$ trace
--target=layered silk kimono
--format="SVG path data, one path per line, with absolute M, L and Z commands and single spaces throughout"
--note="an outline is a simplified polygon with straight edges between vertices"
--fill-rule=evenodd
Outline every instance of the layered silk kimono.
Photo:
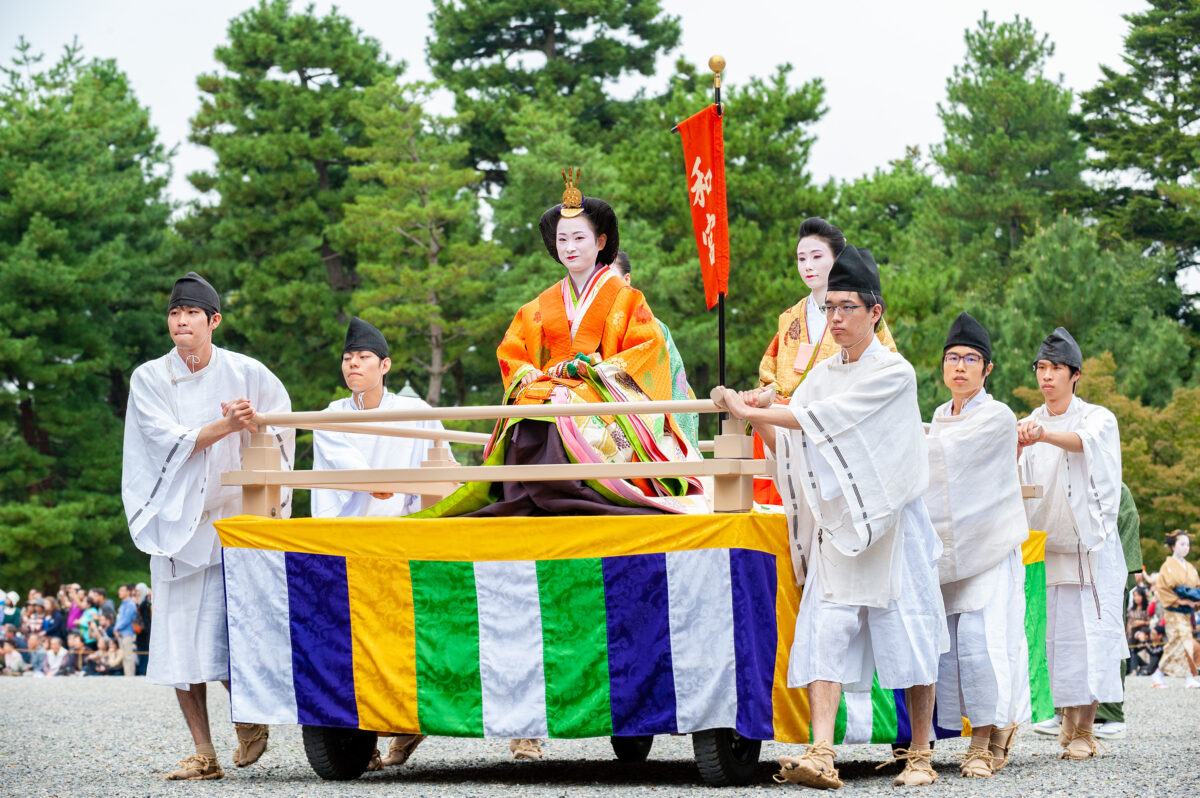
M 841 348 L 834 340 L 822 313 L 816 308 L 810 294 L 779 316 L 777 332 L 760 361 L 759 372 L 759 387 L 773 387 L 785 404 L 814 366 L 838 353 Z M 779 505 L 783 502 L 770 479 L 755 479 L 754 499 L 757 503 Z M 886 323 L 882 320 L 876 335 L 880 343 L 893 352 L 898 351 Z M 764 457 L 762 441 L 756 434 L 754 440 L 754 456 L 760 460 Z M 823 325 L 819 336 L 814 335 L 819 323 Z
M 674 396 L 671 363 L 662 330 L 642 294 L 602 267 L 591 276 L 580 294 L 567 276 L 520 308 L 497 350 L 506 401 L 517 405 L 669 400 Z M 668 414 L 630 416 L 581 416 L 545 420 L 559 439 L 570 463 L 666 462 L 700 458 L 699 453 L 678 422 Z M 612 505 L 679 513 L 708 511 L 699 480 L 693 478 L 617 480 L 586 480 L 586 484 Z M 501 499 L 500 483 L 470 483 L 420 515 L 441 516 L 467 514 Z M 499 422 L 485 453 L 485 464 L 500 465 L 518 433 L 519 418 Z M 578 369 L 577 377 L 552 377 L 547 374 L 555 365 L 574 359 Z M 521 389 L 521 378 L 535 370 L 543 375 Z

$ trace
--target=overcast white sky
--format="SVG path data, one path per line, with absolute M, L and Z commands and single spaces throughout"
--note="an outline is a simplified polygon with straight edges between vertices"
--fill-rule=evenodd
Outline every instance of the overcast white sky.
M 964 56 L 963 29 L 973 26 L 984 9 L 997 21 L 1025 15 L 1058 46 L 1048 70 L 1078 92 L 1095 84 L 1101 63 L 1118 68 L 1126 25 L 1120 15 L 1146 7 L 1144 0 L 876 0 L 772 1 L 662 0 L 666 12 L 682 18 L 682 46 L 662 59 L 659 75 L 668 75 L 671 63 L 679 54 L 702 66 L 715 51 L 727 57 L 726 84 L 769 74 L 778 63 L 792 62 L 796 84 L 818 75 L 825 80 L 828 113 L 819 125 L 810 168 L 817 180 L 854 178 L 903 154 L 906 145 L 927 146 L 942 136 L 935 105 L 944 98 L 945 80 Z M 179 146 L 170 193 L 178 201 L 195 197 L 184 175 L 213 163 L 208 151 L 187 143 L 188 121 L 200 105 L 194 77 L 216 68 L 212 49 L 225 39 L 227 20 L 253 5 L 253 0 L 184 0 L 0 0 L 0 44 L 11 48 L 22 34 L 51 60 L 76 35 L 89 56 L 112 58 L 128 73 L 138 98 L 150 107 L 152 120 L 166 144 Z M 337 6 L 392 56 L 409 62 L 409 78 L 429 78 L 423 55 L 432 0 L 343 0 Z M 659 77 L 613 88 L 625 97 L 639 85 L 662 85 Z M 317 1 L 317 10 L 323 14 L 332 4 Z M 736 124 L 735 108 L 725 124 Z

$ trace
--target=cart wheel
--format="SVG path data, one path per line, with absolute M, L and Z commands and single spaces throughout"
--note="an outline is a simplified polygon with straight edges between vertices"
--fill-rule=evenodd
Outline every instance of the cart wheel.
M 326 780 L 346 781 L 356 779 L 366 770 L 377 741 L 377 733 L 356 729 L 336 728 L 304 725 L 301 730 L 305 753 L 311 767 L 318 776 Z
M 652 734 L 642 736 L 614 736 L 610 738 L 613 750 L 618 760 L 624 763 L 640 763 L 646 760 L 653 744 L 654 738 Z
M 692 739 L 695 758 L 703 781 L 710 786 L 718 787 L 750 784 L 754 780 L 762 741 L 745 738 L 732 729 L 725 728 L 693 732 Z

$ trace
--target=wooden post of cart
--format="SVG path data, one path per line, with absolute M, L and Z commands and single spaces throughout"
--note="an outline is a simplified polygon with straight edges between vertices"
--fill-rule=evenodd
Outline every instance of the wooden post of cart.
M 444 440 L 436 440 L 426 453 L 426 459 L 422 461 L 421 467 L 452 467 L 458 465 L 451 456 L 448 441 Z M 427 509 L 445 497 L 441 494 L 420 494 L 421 508 Z
M 276 436 L 268 432 L 256 432 L 251 434 L 250 445 L 242 449 L 242 470 L 247 471 L 280 471 L 282 466 L 282 456 L 276 440 Z M 281 487 L 277 485 L 268 485 L 265 480 L 260 484 L 243 484 L 242 489 L 242 510 L 244 514 L 275 518 L 281 518 Z

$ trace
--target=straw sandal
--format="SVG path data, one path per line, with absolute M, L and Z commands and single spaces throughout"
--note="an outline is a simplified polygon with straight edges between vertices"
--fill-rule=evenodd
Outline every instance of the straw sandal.
M 390 738 L 388 752 L 381 760 L 381 767 L 401 766 L 406 763 L 419 744 L 425 739 L 425 735 L 415 734 L 399 734 Z
M 376 748 L 372 753 L 366 768 L 366 772 L 376 772 L 384 769 L 378 749 Z
M 988 748 L 969 747 L 965 753 L 958 755 L 963 761 L 960 770 L 960 776 L 966 778 L 992 778 L 996 769 L 993 762 L 994 756 Z
M 259 760 L 268 747 L 269 727 L 263 724 L 234 723 L 239 744 L 233 755 L 234 764 L 240 768 L 253 764 Z
M 216 757 L 197 754 L 180 761 L 178 769 L 165 776 L 166 780 L 210 780 L 223 778 L 224 773 Z
M 1091 729 L 1084 729 L 1076 727 L 1073 731 L 1071 738 L 1063 749 L 1058 758 L 1070 760 L 1083 760 L 1093 758 L 1099 755 L 1103 746 L 1097 740 Z
M 540 744 L 540 740 L 527 738 L 510 739 L 510 749 L 513 760 L 534 760 L 543 758 L 543 753 Z
M 1008 726 L 993 728 L 989 740 L 990 748 L 993 758 L 991 764 L 992 772 L 997 772 L 1008 764 L 1011 751 L 1019 724 L 1015 723 Z
M 937 780 L 938 775 L 932 766 L 933 752 L 932 748 L 918 750 L 899 748 L 894 751 L 892 759 L 880 765 L 876 769 L 880 769 L 899 761 L 904 761 L 904 769 L 893 781 L 893 786 L 925 786 L 933 783 Z
M 836 789 L 844 786 L 838 771 L 834 766 L 835 752 L 830 742 L 822 740 L 810 745 L 805 753 L 800 758 L 788 757 L 779 757 L 781 771 L 772 777 L 778 783 L 791 783 L 819 789 Z

